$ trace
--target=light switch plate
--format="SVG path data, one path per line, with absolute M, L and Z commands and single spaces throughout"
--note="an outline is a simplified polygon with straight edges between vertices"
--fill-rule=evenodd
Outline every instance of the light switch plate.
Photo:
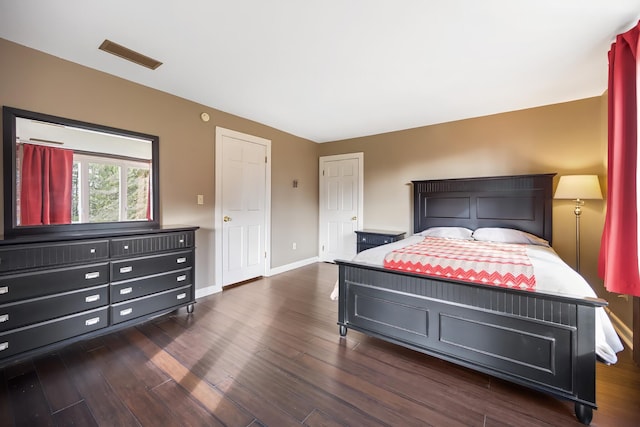
M 204 196 L 202 195 L 197 195 L 197 204 L 199 205 L 203 205 L 204 203 Z

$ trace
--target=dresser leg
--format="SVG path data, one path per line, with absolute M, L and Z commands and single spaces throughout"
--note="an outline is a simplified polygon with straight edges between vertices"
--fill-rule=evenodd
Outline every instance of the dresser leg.
M 192 303 L 186 306 L 188 314 L 189 313 L 193 313 L 194 309 L 194 304 Z

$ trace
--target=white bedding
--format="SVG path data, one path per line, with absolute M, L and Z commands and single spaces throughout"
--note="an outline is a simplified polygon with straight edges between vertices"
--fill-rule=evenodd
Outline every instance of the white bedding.
M 527 245 L 527 253 L 533 265 L 536 282 L 536 292 L 582 297 L 597 297 L 590 285 L 575 271 L 565 263 L 561 259 L 552 248 L 538 245 Z M 616 353 L 623 349 L 622 343 L 614 329 L 611 322 L 604 309 L 600 307 L 596 309 L 596 354 L 607 363 L 617 363 Z M 420 242 L 425 238 L 419 235 L 414 235 L 400 241 L 363 251 L 354 257 L 352 261 L 378 266 L 382 266 L 386 254 L 393 250 Z M 337 281 L 330 298 L 335 300 L 338 296 L 338 284 Z

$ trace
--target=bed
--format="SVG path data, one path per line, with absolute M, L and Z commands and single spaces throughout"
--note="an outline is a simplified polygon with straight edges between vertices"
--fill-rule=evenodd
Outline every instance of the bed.
M 590 424 L 595 406 L 596 363 L 603 346 L 595 341 L 603 322 L 609 322 L 607 332 L 613 344 L 603 353 L 614 353 L 622 347 L 603 309 L 607 302 L 592 295 L 576 296 L 571 294 L 469 283 L 446 277 L 436 278 L 407 271 L 390 270 L 366 257 L 369 251 L 389 251 L 384 246 L 360 253 L 354 260 L 335 260 L 339 268 L 338 291 L 338 322 L 340 335 L 345 336 L 349 328 L 400 345 L 574 402 L 576 418 L 584 424 Z M 413 214 L 414 234 L 436 227 L 460 227 L 476 230 L 480 228 L 502 228 L 518 230 L 552 243 L 552 186 L 554 174 L 538 174 L 480 178 L 413 181 Z M 402 248 L 403 241 L 391 244 Z

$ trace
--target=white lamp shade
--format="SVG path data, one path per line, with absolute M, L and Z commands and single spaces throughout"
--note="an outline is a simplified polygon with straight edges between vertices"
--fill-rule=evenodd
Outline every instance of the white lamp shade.
M 566 176 L 561 176 L 554 196 L 555 199 L 570 199 L 575 200 L 580 199 L 584 200 L 589 199 L 603 199 L 602 194 L 597 175 L 564 175 Z

